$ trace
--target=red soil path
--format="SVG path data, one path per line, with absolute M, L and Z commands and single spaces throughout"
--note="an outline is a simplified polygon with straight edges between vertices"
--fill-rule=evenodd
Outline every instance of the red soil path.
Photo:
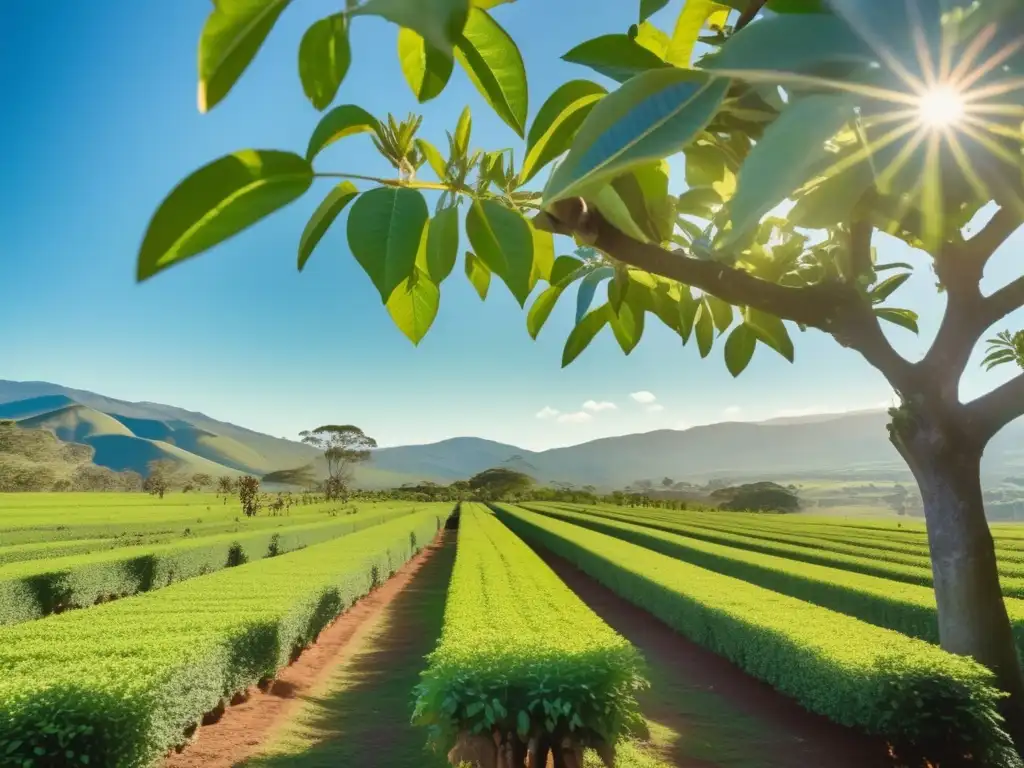
M 265 692 L 256 688 L 249 689 L 246 700 L 228 708 L 217 722 L 199 727 L 193 740 L 179 753 L 169 755 L 162 768 L 230 768 L 239 764 L 252 755 L 277 725 L 288 718 L 301 699 L 326 678 L 334 667 L 349 658 L 359 647 L 362 636 L 372 627 L 376 620 L 405 588 L 441 546 L 441 536 L 407 563 L 379 588 L 360 600 L 321 633 L 316 643 L 305 650 L 294 663 L 283 669 Z
M 678 741 L 661 747 L 661 757 L 680 768 L 885 768 L 892 765 L 886 745 L 808 711 L 723 658 L 688 640 L 652 615 L 620 597 L 566 561 L 538 547 L 537 552 L 570 588 L 606 622 L 642 651 L 650 666 L 652 688 L 638 696 L 645 717 L 676 732 Z

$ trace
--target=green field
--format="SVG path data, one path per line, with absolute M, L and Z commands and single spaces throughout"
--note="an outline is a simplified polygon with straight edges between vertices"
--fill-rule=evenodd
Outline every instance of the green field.
M 380 740 L 382 712 L 390 730 L 386 752 L 394 760 L 440 767 L 450 749 L 495 749 L 518 767 L 530 751 L 579 750 L 595 768 L 613 745 L 619 768 L 670 768 L 674 765 L 756 766 L 773 735 L 769 721 L 745 711 L 741 702 L 686 687 L 664 663 L 673 652 L 662 647 L 649 665 L 642 636 L 619 634 L 544 558 L 556 556 L 695 645 L 727 659 L 748 676 L 863 738 L 880 738 L 901 755 L 941 762 L 970 754 L 997 768 L 1016 766 L 996 712 L 997 693 L 987 669 L 939 649 L 925 533 L 921 527 L 887 521 L 538 503 L 486 505 L 464 501 L 457 509 L 458 528 L 354 648 L 247 764 L 300 767 L 352 763 Z M 187 744 L 201 721 L 250 686 L 273 677 L 337 617 L 440 535 L 452 505 L 401 501 L 301 504 L 280 515 L 243 516 L 236 500 L 209 494 L 173 494 L 162 500 L 139 494 L 26 494 L 0 496 L 0 734 L 0 763 L 25 766 L 101 765 L 122 768 L 157 767 L 167 750 Z M 1014 527 L 995 528 L 1004 588 L 1012 595 L 1024 577 L 1024 540 Z M 1022 652 L 1024 648 L 1024 600 L 1006 600 Z M 802 765 L 796 752 L 790 760 L 763 765 Z

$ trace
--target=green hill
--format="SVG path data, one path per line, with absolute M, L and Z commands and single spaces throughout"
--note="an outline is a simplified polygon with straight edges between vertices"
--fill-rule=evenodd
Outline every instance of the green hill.
M 85 443 L 91 438 L 107 435 L 115 435 L 132 436 L 132 432 L 113 417 L 79 404 L 71 404 L 55 410 L 26 418 L 19 419 L 15 422 L 22 428 L 48 431 L 64 442 Z

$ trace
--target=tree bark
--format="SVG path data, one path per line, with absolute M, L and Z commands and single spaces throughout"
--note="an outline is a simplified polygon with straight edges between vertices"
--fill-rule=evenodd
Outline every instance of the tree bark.
M 932 565 L 941 646 L 944 650 L 971 657 L 994 672 L 998 687 L 1010 695 L 1001 706 L 1005 727 L 1020 752 L 1024 752 L 1024 676 L 1000 586 L 994 543 L 985 514 L 979 467 L 985 442 L 974 439 L 967 419 L 954 415 L 943 419 L 934 417 L 935 409 L 912 415 L 901 408 L 890 429 L 892 441 L 908 464 L 922 493 Z

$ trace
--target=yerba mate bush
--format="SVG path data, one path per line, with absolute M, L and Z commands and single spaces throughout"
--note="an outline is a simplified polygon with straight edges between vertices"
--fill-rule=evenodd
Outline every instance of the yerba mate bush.
M 433 745 L 448 749 L 458 737 L 457 749 L 473 735 L 481 736 L 484 745 L 495 735 L 516 766 L 522 766 L 529 749 L 533 751 L 534 765 L 544 765 L 547 749 L 557 752 L 591 746 L 607 751 L 639 717 L 634 693 L 644 685 L 642 659 L 638 651 L 597 617 L 583 602 L 565 586 L 542 560 L 480 504 L 462 505 L 457 556 L 447 600 L 442 636 L 418 687 L 414 721 L 428 727 Z

